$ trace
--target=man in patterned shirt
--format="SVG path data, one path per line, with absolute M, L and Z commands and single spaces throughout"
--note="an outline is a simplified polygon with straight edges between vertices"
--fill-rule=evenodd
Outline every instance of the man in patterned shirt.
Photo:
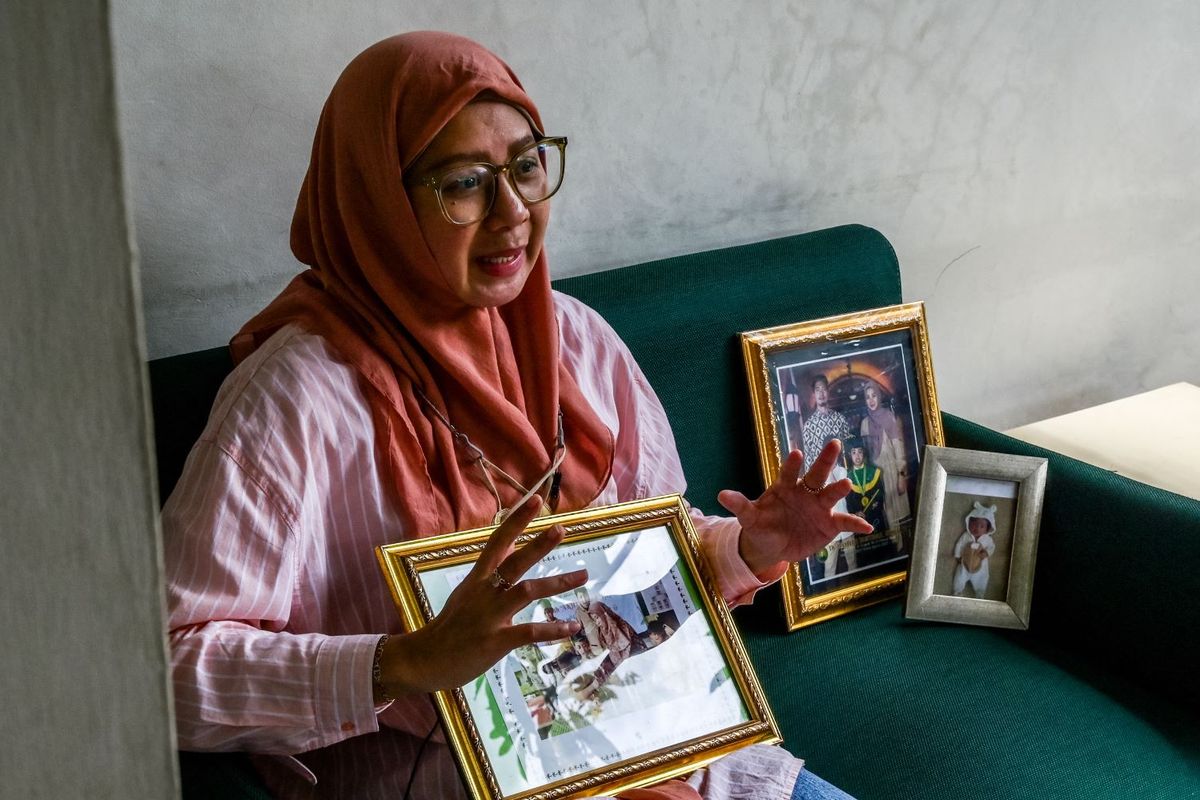
M 818 455 L 826 444 L 833 439 L 838 439 L 844 442 L 850 435 L 848 422 L 842 414 L 828 407 L 829 391 L 828 379 L 823 375 L 818 375 L 811 384 L 815 409 L 803 425 L 803 452 L 806 465 L 814 463 Z

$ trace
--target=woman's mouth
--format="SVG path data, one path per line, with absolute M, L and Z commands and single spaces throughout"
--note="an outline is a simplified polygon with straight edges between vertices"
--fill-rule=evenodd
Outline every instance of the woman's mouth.
M 499 278 L 509 277 L 518 273 L 524 265 L 525 257 L 525 252 L 523 248 L 511 249 L 476 257 L 474 262 L 484 273 L 492 277 Z

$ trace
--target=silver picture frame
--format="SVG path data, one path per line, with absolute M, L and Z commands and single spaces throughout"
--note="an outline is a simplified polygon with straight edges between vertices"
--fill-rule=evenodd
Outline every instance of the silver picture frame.
M 1045 458 L 932 446 L 926 447 L 904 616 L 909 619 L 1019 629 L 1028 629 L 1039 532 L 1048 464 Z

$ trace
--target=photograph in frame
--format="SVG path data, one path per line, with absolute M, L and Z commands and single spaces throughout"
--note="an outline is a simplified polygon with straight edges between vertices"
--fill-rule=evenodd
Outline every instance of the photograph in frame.
M 1028 627 L 1037 539 L 1047 466 L 1046 459 L 940 447 L 927 448 L 922 480 L 924 492 L 917 522 L 905 614 L 907 618 L 1024 629 Z
M 938 595 L 1003 601 L 1007 596 L 1009 570 L 1011 561 L 1018 484 L 1013 481 L 1002 481 L 948 474 L 937 548 L 933 592 Z
M 829 480 L 850 479 L 852 490 L 836 509 L 864 517 L 876 529 L 870 534 L 841 533 L 819 553 L 792 565 L 782 584 L 788 628 L 796 629 L 899 595 L 908 568 L 920 483 L 921 455 L 926 444 L 942 444 L 943 438 L 922 303 L 913 303 L 742 333 L 764 484 L 773 482 L 788 451 L 799 450 L 809 465 L 832 438 L 842 441 L 844 451 Z
M 516 648 L 467 686 L 434 695 L 448 736 L 473 798 L 571 797 L 582 791 L 608 794 L 682 774 L 746 744 L 779 741 L 778 731 L 723 601 L 715 595 L 682 499 L 673 496 L 536 519 L 524 536 L 528 537 L 556 523 L 564 525 L 567 538 L 525 574 L 528 579 L 587 569 L 590 575 L 584 587 L 530 604 L 515 615 L 514 623 L 574 619 L 581 629 L 573 638 Z M 407 631 L 414 630 L 433 617 L 470 570 L 492 528 L 380 547 L 379 557 Z

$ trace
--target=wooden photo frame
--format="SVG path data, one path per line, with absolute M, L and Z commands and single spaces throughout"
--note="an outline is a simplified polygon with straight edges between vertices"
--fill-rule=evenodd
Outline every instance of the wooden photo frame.
M 513 618 L 518 622 L 576 618 L 583 627 L 572 639 L 517 648 L 468 686 L 435 693 L 436 705 L 470 794 L 477 800 L 540 800 L 614 793 L 681 775 L 746 745 L 781 741 L 778 729 L 723 599 L 714 594 L 716 583 L 703 556 L 684 501 L 675 495 L 535 519 L 517 545 L 553 525 L 563 525 L 566 539 L 528 571 L 527 579 L 587 568 L 589 576 L 583 589 L 530 604 Z M 415 631 L 429 622 L 473 565 L 494 527 L 382 546 L 377 553 L 406 631 Z
M 942 445 L 943 436 L 923 304 L 911 303 L 742 333 L 742 340 L 764 485 L 773 483 L 789 450 L 801 449 L 808 465 L 831 438 L 843 439 L 843 456 L 830 480 L 850 477 L 855 488 L 844 502 L 848 511 L 866 517 L 877 529 L 867 536 L 845 532 L 819 553 L 792 565 L 782 581 L 785 616 L 790 631 L 899 595 L 907 572 L 918 497 L 921 453 L 927 444 Z
M 1043 458 L 930 446 L 926 451 L 922 480 L 923 492 L 918 515 L 905 612 L 906 618 L 1021 629 L 1028 628 L 1041 511 L 1048 464 Z

